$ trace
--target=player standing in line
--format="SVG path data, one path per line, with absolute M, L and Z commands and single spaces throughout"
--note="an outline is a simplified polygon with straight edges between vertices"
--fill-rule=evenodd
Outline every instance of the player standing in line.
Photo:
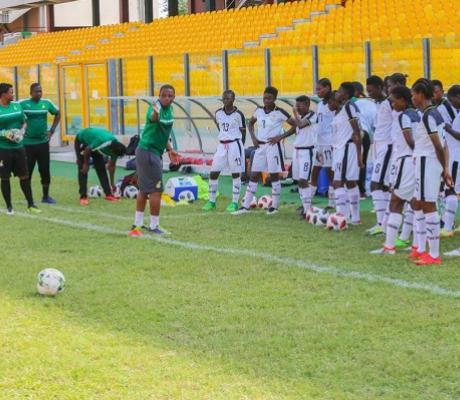
M 433 102 L 436 107 L 437 106 L 441 105 L 446 100 L 444 96 L 444 91 L 442 82 L 439 80 L 435 79 L 430 81 L 433 86 L 434 91 Z
M 421 78 L 416 81 L 412 87 L 412 100 L 415 106 L 421 111 L 421 121 L 416 125 L 414 154 L 416 163 L 415 168 L 416 183 L 412 207 L 415 213 L 415 231 L 418 248 L 410 253 L 410 257 L 419 265 L 441 264 L 441 258 L 439 252 L 440 219 L 437 209 L 437 201 L 441 176 L 448 187 L 452 187 L 452 179 L 449 173 L 444 151 L 439 133 L 444 123 L 440 114 L 432 104 L 433 92 L 433 86 L 429 80 Z M 427 239 L 429 244 L 429 252 L 425 252 Z
M 402 222 L 402 213 L 405 202 L 409 202 L 413 199 L 415 187 L 415 177 L 413 159 L 414 140 L 413 135 L 416 125 L 420 120 L 420 116 L 416 110 L 412 108 L 411 95 L 410 89 L 404 86 L 393 88 L 390 97 L 394 110 L 400 112 L 398 119 L 399 131 L 395 139 L 395 156 L 397 172 L 390 203 L 390 212 L 387 223 L 386 238 L 383 248 L 371 252 L 371 254 L 395 254 L 396 250 L 396 244 L 398 232 Z
M 179 161 L 179 154 L 173 150 L 170 140 L 174 119 L 172 104 L 175 97 L 175 90 L 173 86 L 169 85 L 163 85 L 160 89 L 158 100 L 154 101 L 147 111 L 146 122 L 139 144 L 136 150 L 136 158 L 139 187 L 139 192 L 136 203 L 136 207 L 134 223 L 128 235 L 132 237 L 142 236 L 141 230 L 144 229 L 152 233 L 160 235 L 167 233 L 159 227 L 159 217 L 163 187 L 162 174 L 163 166 L 162 157 L 166 149 L 172 163 L 176 165 Z M 148 199 L 150 210 L 150 224 L 148 227 L 144 226 L 144 212 Z
M 332 112 L 328 106 L 328 101 L 331 95 L 332 90 L 330 80 L 326 78 L 322 78 L 317 82 L 316 93 L 321 100 L 317 105 L 317 111 L 316 111 L 318 122 L 316 125 L 317 141 L 315 148 L 315 152 L 314 163 L 312 172 L 310 189 L 313 197 L 317 191 L 318 178 L 321 168 L 326 168 L 330 183 L 328 191 L 328 207 L 335 208 L 335 196 L 332 181 L 333 181 L 332 160 L 332 129 L 331 124 L 334 117 L 334 112 Z
M 38 83 L 33 83 L 30 87 L 30 99 L 20 101 L 20 103 L 27 118 L 27 126 L 24 138 L 24 144 L 27 156 L 29 177 L 31 181 L 36 162 L 38 165 L 38 169 L 40 174 L 42 187 L 42 203 L 55 204 L 56 202 L 53 198 L 49 196 L 49 188 L 51 180 L 50 171 L 50 149 L 49 142 L 57 127 L 60 121 L 60 111 L 51 100 L 46 99 L 42 99 L 42 86 Z M 48 129 L 47 117 L 49 113 L 55 117 L 50 128 Z
M 5 83 L 0 83 L 0 167 L 1 189 L 7 208 L 7 215 L 13 215 L 14 213 L 11 198 L 11 191 L 10 178 L 12 173 L 19 178 L 21 189 L 27 201 L 28 212 L 33 213 L 40 213 L 41 211 L 35 206 L 29 177 L 27 167 L 27 158 L 23 143 L 23 136 L 26 125 L 26 119 L 20 104 L 14 101 L 14 93 L 12 85 Z
M 216 199 L 218 184 L 218 179 L 220 172 L 226 168 L 230 170 L 233 180 L 232 202 L 227 206 L 227 211 L 234 212 L 238 210 L 238 203 L 241 185 L 241 174 L 244 170 L 245 166 L 244 143 L 246 135 L 246 123 L 245 118 L 241 111 L 234 106 L 235 94 L 232 90 L 225 90 L 222 96 L 222 100 L 224 107 L 216 111 L 215 120 L 219 128 L 219 143 L 212 164 L 209 182 L 209 200 L 203 207 L 204 211 L 216 210 Z
M 351 101 L 355 90 L 352 82 L 343 82 L 334 97 L 341 106 L 337 110 L 332 123 L 334 136 L 333 141 L 334 145 L 333 152 L 334 188 L 336 199 L 336 212 L 348 218 L 349 212 L 347 201 L 349 201 L 351 213 L 351 225 L 360 225 L 359 197 L 360 198 L 359 189 L 357 185 L 359 178 L 359 172 L 362 165 L 361 133 L 359 121 L 359 108 Z
M 252 162 L 250 178 L 244 199 L 243 206 L 232 214 L 237 215 L 249 212 L 250 204 L 257 190 L 258 182 L 262 172 L 266 171 L 270 174 L 270 178 L 272 187 L 272 205 L 267 211 L 267 215 L 272 215 L 278 212 L 278 207 L 281 190 L 280 174 L 284 169 L 284 163 L 280 141 L 283 135 L 279 135 L 285 122 L 292 126 L 290 131 L 291 135 L 295 130 L 296 124 L 294 119 L 284 110 L 278 107 L 275 102 L 279 91 L 275 88 L 270 86 L 265 89 L 263 96 L 263 107 L 258 107 L 249 122 L 248 127 L 253 143 L 256 148 Z M 257 136 L 254 131 L 254 126 L 257 122 Z

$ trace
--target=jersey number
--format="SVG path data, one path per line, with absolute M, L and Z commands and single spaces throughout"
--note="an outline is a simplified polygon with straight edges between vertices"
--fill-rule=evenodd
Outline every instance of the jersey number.
M 240 157 L 236 157 L 238 158 L 235 158 L 235 162 L 237 166 L 241 166 L 242 162 Z
M 221 126 L 222 124 L 222 129 L 224 132 L 228 132 L 230 125 L 229 123 L 222 123 Z

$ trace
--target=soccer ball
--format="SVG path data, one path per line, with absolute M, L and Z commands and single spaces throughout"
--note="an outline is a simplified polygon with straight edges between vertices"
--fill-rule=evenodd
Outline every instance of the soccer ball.
M 91 198 L 95 198 L 102 197 L 102 193 L 103 193 L 101 188 L 97 185 L 95 186 L 90 187 L 89 191 L 89 195 Z
M 321 211 L 321 209 L 316 207 L 311 207 L 307 212 L 305 216 L 306 223 L 307 222 L 313 224 L 314 224 L 313 219 L 313 217 Z
M 272 205 L 272 201 L 271 196 L 267 195 L 265 195 L 260 197 L 257 203 L 257 206 L 260 208 L 267 209 Z
M 134 199 L 137 198 L 139 190 L 134 186 L 132 185 L 127 185 L 123 192 L 123 196 L 130 199 Z
M 343 215 L 339 214 L 330 214 L 327 220 L 326 227 L 330 230 L 341 231 L 347 228 L 347 224 L 346 219 Z
M 63 274 L 59 270 L 52 268 L 47 268 L 41 271 L 40 271 L 37 277 L 37 290 L 39 294 L 47 296 L 54 296 L 63 291 L 65 286 L 65 278 Z
M 185 191 L 180 192 L 178 198 L 179 202 L 192 202 L 196 200 L 194 195 L 192 191 L 188 190 L 183 190 Z
M 313 215 L 311 223 L 314 225 L 318 226 L 322 226 L 326 225 L 329 217 L 329 213 L 323 209 L 322 209 L 317 213 L 316 213 Z

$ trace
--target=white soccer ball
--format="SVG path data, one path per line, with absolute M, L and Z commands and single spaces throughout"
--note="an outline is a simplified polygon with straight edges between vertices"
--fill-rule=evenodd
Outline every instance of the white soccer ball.
M 327 220 L 326 227 L 330 230 L 341 231 L 347 228 L 347 223 L 346 219 L 343 215 L 339 214 L 330 214 Z
M 130 199 L 134 199 L 137 198 L 139 191 L 136 187 L 132 185 L 127 185 L 123 191 L 123 196 Z
M 102 197 L 103 192 L 101 188 L 99 186 L 95 185 L 96 186 L 91 186 L 89 190 L 89 197 L 94 198 Z
M 305 220 L 309 223 L 314 224 L 313 217 L 320 212 L 321 209 L 316 207 L 311 207 L 307 212 L 305 215 Z
M 65 286 L 65 278 L 63 274 L 59 270 L 52 268 L 47 268 L 41 271 L 40 271 L 37 277 L 37 290 L 39 294 L 47 296 L 56 296 L 58 293 L 63 291 Z
M 329 213 L 323 209 L 322 208 L 319 212 L 313 215 L 313 221 L 312 223 L 317 226 L 322 226 L 326 225 L 329 217 Z
M 265 196 L 261 196 L 257 202 L 257 205 L 259 208 L 266 209 L 270 208 L 272 204 L 272 200 L 271 196 L 267 195 L 263 195 Z
M 195 197 L 195 196 L 192 191 L 188 190 L 185 190 L 179 193 L 178 200 L 181 201 L 192 202 L 196 200 Z

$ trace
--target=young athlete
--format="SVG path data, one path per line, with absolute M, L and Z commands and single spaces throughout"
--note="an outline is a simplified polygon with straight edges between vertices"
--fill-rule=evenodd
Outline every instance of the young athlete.
M 29 179 L 32 180 L 32 175 L 37 162 L 41 179 L 42 189 L 42 203 L 55 204 L 55 200 L 49 195 L 50 177 L 50 151 L 49 142 L 59 123 L 60 119 L 60 112 L 50 99 L 42 99 L 42 86 L 38 83 L 33 83 L 30 87 L 30 99 L 24 100 L 20 102 L 21 105 L 27 118 L 27 126 L 24 138 L 24 144 L 27 156 L 28 165 Z M 48 113 L 54 116 L 53 122 L 50 128 L 48 129 L 47 117 Z
M 74 143 L 77 162 L 80 200 L 80 205 L 85 206 L 89 204 L 87 193 L 87 186 L 89 166 L 90 159 L 92 159 L 94 168 L 99 179 L 107 201 L 116 201 L 120 199 L 113 195 L 112 189 L 115 185 L 114 178 L 117 158 L 126 154 L 126 147 L 116 139 L 112 133 L 102 128 L 87 128 L 80 131 L 77 135 Z M 104 156 L 110 157 L 107 166 L 110 177 L 110 183 L 107 174 Z
M 139 194 L 137 198 L 134 224 L 128 236 L 137 237 L 142 235 L 142 229 L 155 234 L 161 235 L 167 233 L 159 227 L 159 217 L 161 202 L 161 195 L 163 191 L 162 173 L 163 167 L 162 157 L 166 149 L 172 163 L 176 165 L 179 161 L 179 154 L 173 150 L 170 140 L 174 119 L 172 104 L 175 97 L 175 90 L 173 86 L 169 85 L 163 85 L 160 89 L 158 100 L 154 101 L 147 111 L 145 127 L 138 146 L 136 150 L 136 158 L 139 187 Z M 144 225 L 144 212 L 148 199 L 150 210 L 150 223 L 148 227 Z
M 21 189 L 26 199 L 28 212 L 33 213 L 40 213 L 41 211 L 34 204 L 31 186 L 27 168 L 27 158 L 23 143 L 23 137 L 26 126 L 26 119 L 22 109 L 19 103 L 13 102 L 14 94 L 12 85 L 5 83 L 0 83 L 0 168 L 1 188 L 2 194 L 6 204 L 8 216 L 14 214 L 11 198 L 11 193 L 10 178 L 12 173 L 19 178 Z
M 244 199 L 243 206 L 237 211 L 232 214 L 237 215 L 243 214 L 249 211 L 250 204 L 257 190 L 258 182 L 262 172 L 267 171 L 270 175 L 272 190 L 272 206 L 267 210 L 267 214 L 271 215 L 278 212 L 278 207 L 281 190 L 280 174 L 284 169 L 284 163 L 280 141 L 286 136 L 280 134 L 284 123 L 286 122 L 292 127 L 290 133 L 295 131 L 296 124 L 294 119 L 284 110 L 276 106 L 275 102 L 279 91 L 275 88 L 270 86 L 265 89 L 263 96 L 263 102 L 264 106 L 257 108 L 248 125 L 249 132 L 256 150 L 253 157 L 250 179 Z M 257 122 L 257 136 L 254 131 L 254 126 Z
M 442 82 L 439 80 L 435 79 L 430 81 L 433 86 L 433 101 L 434 105 L 438 106 L 443 103 L 445 99 L 444 95 L 444 91 Z
M 438 197 L 441 178 L 442 177 L 447 186 L 452 187 L 452 180 L 449 173 L 444 151 L 439 133 L 444 123 L 442 117 L 432 104 L 433 92 L 433 87 L 430 81 L 422 78 L 416 81 L 412 87 L 412 101 L 421 114 L 421 121 L 416 125 L 414 154 L 415 158 L 415 174 L 416 180 L 414 196 L 412 203 L 412 207 L 415 213 L 415 230 L 418 248 L 409 255 L 415 260 L 417 265 L 441 264 L 441 258 L 439 254 L 439 243 L 440 221 L 436 203 Z M 425 252 L 425 248 L 427 239 L 429 244 L 429 252 Z
M 319 173 L 322 168 L 326 168 L 330 183 L 328 191 L 328 207 L 335 208 L 335 196 L 332 183 L 333 179 L 332 162 L 332 131 L 331 124 L 335 113 L 331 111 L 328 106 L 328 101 L 332 92 L 330 79 L 322 78 L 317 82 L 316 93 L 321 100 L 317 105 L 317 111 L 316 111 L 318 122 L 315 127 L 317 135 L 317 142 L 315 148 L 314 166 L 312 172 L 310 188 L 313 196 L 315 195 L 317 187 Z
M 209 201 L 204 205 L 203 210 L 208 211 L 216 209 L 216 199 L 218 184 L 218 178 L 220 173 L 223 169 L 228 168 L 232 174 L 233 184 L 232 202 L 227 206 L 227 211 L 234 212 L 238 210 L 238 203 L 241 185 L 241 174 L 245 168 L 244 144 L 246 133 L 246 125 L 245 118 L 241 111 L 234 106 L 235 94 L 232 90 L 227 90 L 223 93 L 222 100 L 224 107 L 216 111 L 215 120 L 219 128 L 219 143 L 212 164 L 209 182 Z
M 397 171 L 390 202 L 389 214 L 386 232 L 386 239 L 383 248 L 378 250 L 372 251 L 371 254 L 395 254 L 396 248 L 397 235 L 402 222 L 402 212 L 405 203 L 411 201 L 413 197 L 415 188 L 415 179 L 413 157 L 414 141 L 413 132 L 415 129 L 416 123 L 420 122 L 420 116 L 416 110 L 412 108 L 411 95 L 410 89 L 404 86 L 393 88 L 390 97 L 394 110 L 400 113 L 398 119 L 399 131 L 395 139 L 395 158 Z
M 360 195 L 357 184 L 359 177 L 359 171 L 362 166 L 361 131 L 359 121 L 359 109 L 352 100 L 355 90 L 352 82 L 343 82 L 335 95 L 336 100 L 340 104 L 340 108 L 337 110 L 332 123 L 333 127 L 333 154 L 334 188 L 336 199 L 336 209 L 338 214 L 348 217 L 349 213 L 347 201 L 349 201 L 351 212 L 351 225 L 360 225 L 359 199 Z

